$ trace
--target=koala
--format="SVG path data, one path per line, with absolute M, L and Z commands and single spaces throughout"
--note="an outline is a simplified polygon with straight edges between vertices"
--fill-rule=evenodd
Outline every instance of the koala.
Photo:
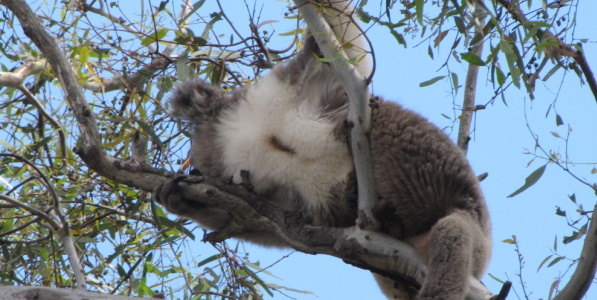
M 228 93 L 199 79 L 181 84 L 170 98 L 171 114 L 192 124 L 191 164 L 206 176 L 219 178 L 232 177 L 237 184 L 243 181 L 241 171 L 250 171 L 250 182 L 255 192 L 283 210 L 298 212 L 311 224 L 319 226 L 342 227 L 354 226 L 357 215 L 357 188 L 346 119 L 348 114 L 348 99 L 341 82 L 337 79 L 331 66 L 318 60 L 319 50 L 313 36 L 306 36 L 302 49 L 291 59 L 276 66 L 253 84 Z M 372 213 L 381 222 L 381 231 L 410 244 L 420 253 L 428 267 L 426 279 L 418 292 L 407 291 L 392 279 L 374 274 L 384 294 L 390 299 L 464 299 L 468 286 L 467 276 L 481 278 L 487 266 L 491 251 L 491 230 L 489 213 L 477 179 L 463 154 L 443 132 L 419 115 L 395 103 L 372 96 L 370 140 L 374 177 L 380 198 Z M 348 1 L 322 1 L 328 8 L 327 20 L 345 45 L 350 44 L 345 53 L 356 62 L 357 69 L 362 75 L 370 72 L 366 43 L 352 17 L 353 8 Z M 232 218 L 227 211 L 185 201 L 175 195 L 175 191 L 157 188 L 155 197 L 168 211 L 193 220 L 208 230 L 221 230 Z M 266 232 L 242 232 L 235 237 L 264 246 L 289 247 L 282 240 Z

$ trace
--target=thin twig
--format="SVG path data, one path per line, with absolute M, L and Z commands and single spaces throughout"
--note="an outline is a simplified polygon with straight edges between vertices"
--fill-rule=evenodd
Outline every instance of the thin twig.
M 18 88 L 26 97 L 30 101 L 34 104 L 34 105 L 49 122 L 52 126 L 58 133 L 62 162 L 63 167 L 67 167 L 69 159 L 67 155 L 68 147 L 67 149 L 65 131 L 61 123 L 56 119 L 46 110 L 44 106 L 37 98 L 34 94 L 30 92 L 28 88 L 22 83 Z
M 549 30 L 538 30 L 535 36 L 539 39 L 549 38 L 550 41 L 557 42 L 557 46 L 546 47 L 545 54 L 551 58 L 560 58 L 557 56 L 565 56 L 573 58 L 575 62 L 579 65 L 592 92 L 596 101 L 597 101 L 597 82 L 590 67 L 587 62 L 583 52 L 580 50 L 576 50 L 559 39 L 554 36 Z M 512 17 L 524 27 L 528 29 L 532 28 L 534 26 L 534 22 L 529 22 L 520 8 L 517 2 L 505 0 L 498 0 L 497 2 L 505 8 L 512 16 Z

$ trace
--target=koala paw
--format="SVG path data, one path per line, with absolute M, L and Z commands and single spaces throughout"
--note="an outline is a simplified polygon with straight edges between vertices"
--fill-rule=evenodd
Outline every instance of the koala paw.
M 154 191 L 153 196 L 154 201 L 160 204 L 169 212 L 182 216 L 187 216 L 190 212 L 202 209 L 205 205 L 197 202 L 184 200 L 179 193 L 179 183 L 188 178 L 186 175 L 181 175 L 158 186 Z
M 179 192 L 181 188 L 180 183 L 183 181 L 190 183 L 197 183 L 202 181 L 204 177 L 196 176 L 184 176 L 179 176 L 160 185 L 155 189 L 153 195 L 154 201 L 160 204 L 169 212 L 185 218 L 190 219 L 200 224 L 203 228 L 211 230 L 219 230 L 225 227 L 229 222 L 231 218 L 230 214 L 226 211 L 221 209 L 210 207 L 206 205 L 188 198 L 183 198 Z

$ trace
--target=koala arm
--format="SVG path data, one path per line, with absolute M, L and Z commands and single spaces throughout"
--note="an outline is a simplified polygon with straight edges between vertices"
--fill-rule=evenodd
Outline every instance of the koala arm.
M 191 199 L 186 199 L 181 196 L 179 183 L 188 178 L 192 181 L 196 181 L 197 177 L 179 176 L 156 187 L 153 193 L 154 200 L 170 212 L 177 215 L 197 222 L 203 228 L 214 231 L 226 231 L 225 236 L 230 236 L 253 243 L 268 247 L 283 248 L 287 248 L 288 244 L 273 234 L 268 232 L 244 230 L 234 226 L 231 214 L 227 211 L 219 208 L 215 208 Z
M 227 211 L 215 208 L 211 208 L 204 204 L 194 201 L 189 201 L 182 198 L 178 191 L 179 187 L 178 184 L 187 177 L 185 176 L 179 176 L 174 179 L 168 181 L 158 186 L 154 191 L 154 200 L 163 206 L 167 210 L 172 213 L 198 222 L 207 229 L 212 230 L 218 230 L 224 228 L 229 221 L 231 217 Z

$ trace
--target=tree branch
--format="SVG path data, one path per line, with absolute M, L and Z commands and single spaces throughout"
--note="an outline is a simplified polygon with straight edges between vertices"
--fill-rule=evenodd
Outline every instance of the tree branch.
M 46 212 L 42 210 L 37 207 L 21 202 L 11 197 L 4 195 L 0 194 L 0 200 L 10 203 L 18 207 L 28 211 L 35 215 L 39 217 L 48 223 L 52 229 L 57 230 L 61 228 L 61 224 L 56 219 L 51 216 Z
M 469 63 L 464 89 L 464 98 L 462 108 L 462 113 L 459 119 L 459 128 L 457 140 L 457 145 L 466 155 L 470 139 L 470 131 L 473 113 L 476 111 L 475 105 L 475 101 L 477 90 L 477 82 L 479 69 L 479 65 L 471 64 Z M 483 32 L 485 13 L 481 6 L 471 3 L 468 7 L 474 9 L 471 13 L 471 19 L 470 21 L 474 23 L 474 36 L 482 36 Z M 479 57 L 481 57 L 483 50 L 483 44 L 484 38 L 480 38 L 475 44 L 473 44 L 470 51 Z M 453 2 L 457 4 L 455 0 Z
M 37 60 L 33 61 L 27 62 L 20 67 L 10 72 L 0 72 L 0 86 L 5 86 L 15 88 L 21 91 L 25 96 L 41 113 L 50 123 L 51 125 L 58 133 L 63 166 L 67 166 L 68 164 L 66 140 L 64 129 L 61 123 L 47 111 L 44 106 L 30 90 L 25 86 L 24 82 L 27 77 L 38 74 L 47 69 L 49 66 L 46 60 Z
M 593 211 L 593 213 L 580 256 L 577 267 L 570 280 L 562 290 L 554 298 L 554 300 L 579 299 L 584 295 L 592 283 L 597 269 L 597 220 L 597 205 Z M 597 82 L 591 69 L 587 62 L 583 52 L 580 50 L 576 50 L 565 44 L 554 36 L 551 32 L 539 30 L 537 33 L 537 38 L 552 38 L 549 40 L 558 41 L 558 47 L 546 47 L 545 53 L 547 57 L 558 59 L 561 55 L 571 57 L 580 65 L 589 86 L 596 100 L 597 100 Z M 520 24 L 526 28 L 530 28 L 534 25 L 528 22 L 517 3 L 505 0 L 497 0 Z
M 142 85 L 157 72 L 166 68 L 173 59 L 170 57 L 171 51 L 164 51 L 164 53 L 153 58 L 149 64 L 147 64 L 129 76 L 116 76 L 112 78 L 104 79 L 97 81 L 88 81 L 83 84 L 83 87 L 97 93 L 105 93 L 111 91 L 127 88 L 133 89 Z
M 58 132 L 60 148 L 62 157 L 62 166 L 68 166 L 68 163 L 66 139 L 64 129 L 61 123 L 56 119 L 46 110 L 44 106 L 37 98 L 34 94 L 30 92 L 28 88 L 23 84 L 16 88 L 21 91 L 26 97 L 42 114 L 50 123 L 54 129 Z
M 20 67 L 12 71 L 8 72 L 0 72 L 0 86 L 4 86 L 16 88 L 20 88 L 27 77 L 29 76 L 38 74 L 48 68 L 48 63 L 44 60 L 36 60 L 27 62 Z
M 60 237 L 76 280 L 78 289 L 86 290 L 86 279 L 75 248 L 73 239 L 67 224 L 58 220 L 61 219 L 57 217 L 55 213 L 56 209 L 49 212 L 44 211 L 38 208 L 19 201 L 10 197 L 0 194 L 0 199 L 26 210 L 41 218 L 49 224 L 47 227 L 57 232 Z
M 76 291 L 64 289 L 45 287 L 10 286 L 0 287 L 0 300 L 28 300 L 32 299 L 41 300 L 50 300 L 63 299 L 82 300 L 86 299 L 101 300 L 120 300 L 143 299 L 141 298 L 119 296 L 94 292 L 82 291 Z
M 307 223 L 300 214 L 285 212 L 273 205 L 267 200 L 247 190 L 240 185 L 225 183 L 221 180 L 204 177 L 189 177 L 178 184 L 177 190 L 181 198 L 191 202 L 197 202 L 212 207 L 224 209 L 231 214 L 236 225 L 242 224 L 242 231 L 266 231 L 274 234 L 285 241 L 293 248 L 304 253 L 317 254 L 325 254 L 343 259 L 344 261 L 364 269 L 372 270 L 393 278 L 399 278 L 404 281 L 419 286 L 424 279 L 426 269 L 420 257 L 412 247 L 381 233 L 362 230 L 357 227 L 343 228 L 333 228 L 314 226 Z M 210 234 L 206 239 L 212 242 L 217 242 L 228 238 L 230 233 L 226 228 L 221 231 Z
M 583 246 L 577 265 L 576 269 L 566 286 L 552 299 L 557 300 L 581 299 L 585 294 L 593 282 L 597 268 L 597 205 L 595 205 Z
M 350 64 L 341 44 L 325 19 L 317 11 L 315 7 L 306 0 L 296 0 L 294 1 L 315 39 L 321 51 L 332 65 L 336 75 L 343 84 L 349 99 L 349 110 L 348 121 L 351 126 L 351 145 L 358 185 L 358 203 L 359 211 L 357 224 L 363 229 L 374 230 L 378 229 L 380 225 L 373 215 L 372 209 L 377 202 L 378 196 L 373 175 L 372 162 L 369 143 L 367 136 L 371 126 L 369 100 L 369 95 L 365 78 L 366 74 L 361 74 Z M 348 5 L 344 3 L 340 5 Z

